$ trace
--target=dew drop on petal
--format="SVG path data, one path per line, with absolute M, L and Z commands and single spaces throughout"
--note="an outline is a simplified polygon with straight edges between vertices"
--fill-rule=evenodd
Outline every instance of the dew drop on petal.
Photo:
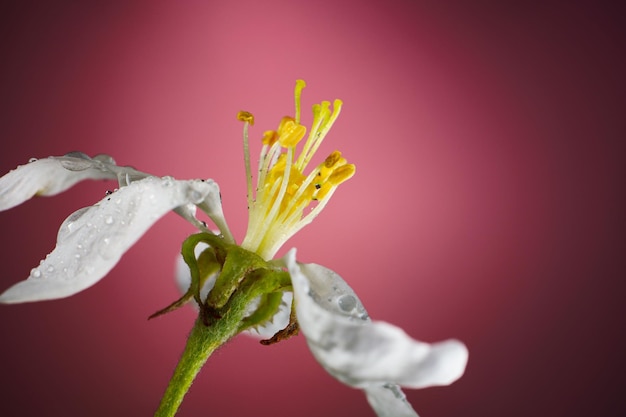
M 337 302 L 340 309 L 345 312 L 350 312 L 356 308 L 357 304 L 356 298 L 354 296 L 350 295 L 344 295 L 339 298 Z
M 189 194 L 189 199 L 194 203 L 200 203 L 202 200 L 203 195 L 198 191 L 194 190 Z
M 106 216 L 104 220 L 105 224 L 110 225 L 113 223 L 113 217 L 111 215 L 107 215 L 109 216 Z
M 105 164 L 112 165 L 116 165 L 116 162 L 112 156 L 105 154 L 97 154 L 93 159 L 97 161 L 101 162 Z
M 173 185 L 173 178 L 170 176 L 164 176 L 163 178 L 162 176 L 163 183 L 162 181 L 163 186 L 164 186 L 168 187 Z
M 72 152 L 67 153 L 63 156 L 67 157 L 71 157 L 80 159 L 91 160 L 91 158 L 86 154 L 82 152 L 76 151 L 74 151 Z
M 47 269 L 47 272 L 50 273 L 54 272 L 54 266 L 50 265 Z
M 30 163 L 36 162 L 38 159 L 33 157 L 34 158 L 31 158 L 27 161 Z
M 30 276 L 34 278 L 40 278 L 41 276 L 41 271 L 37 268 L 33 268 L 30 273 Z
M 57 236 L 57 242 L 60 243 L 66 239 L 70 234 L 76 231 L 76 221 L 91 207 L 86 207 L 76 211 L 69 216 L 62 224 L 59 229 Z
M 83 153 L 79 152 L 73 152 L 65 155 L 65 158 L 60 158 L 60 162 L 63 167 L 68 170 L 73 171 L 82 171 L 92 167 L 93 166 L 93 162 L 89 156 Z
M 110 237 L 108 236 L 103 238 L 102 239 L 102 243 L 104 243 L 104 245 L 98 245 L 98 252 L 103 259 L 110 259 L 114 256 L 115 256 L 116 251 L 115 250 L 115 245 L 111 245 L 112 242 Z

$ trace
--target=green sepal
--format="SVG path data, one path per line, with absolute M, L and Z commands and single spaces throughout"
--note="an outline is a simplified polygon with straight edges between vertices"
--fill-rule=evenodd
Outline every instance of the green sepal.
M 267 322 L 277 313 L 282 302 L 283 292 L 274 292 L 262 295 L 258 306 L 254 313 L 244 318 L 238 332 L 242 332 L 251 328 Z
M 164 308 L 150 315 L 148 319 L 151 319 L 170 312 L 182 306 L 192 298 L 194 298 L 200 307 L 202 303 L 200 296 L 200 292 L 209 277 L 213 274 L 218 272 L 221 266 L 217 259 L 215 247 L 220 248 L 221 252 L 225 252 L 224 244 L 219 237 L 206 233 L 200 233 L 189 236 L 183 243 L 181 251 L 184 260 L 190 270 L 191 279 L 190 286 L 185 293 L 180 298 Z M 211 246 L 204 250 L 196 260 L 195 251 L 196 246 L 202 242 Z
M 244 279 L 251 271 L 263 269 L 269 266 L 266 261 L 258 255 L 254 253 L 237 246 L 229 246 L 227 250 L 221 273 L 217 277 L 215 285 L 208 295 L 206 302 L 207 306 L 217 310 L 221 309 L 229 300 L 234 292 L 240 285 Z
M 203 303 L 200 296 L 200 292 L 206 281 L 212 274 L 218 271 L 221 267 L 219 260 L 220 253 L 226 252 L 225 243 L 217 236 L 207 233 L 200 233 L 189 236 L 183 243 L 181 253 L 185 262 L 188 266 L 190 270 L 191 280 L 190 287 L 185 295 L 192 295 L 200 307 Z M 196 258 L 195 249 L 199 243 L 206 243 L 210 247 L 206 249 Z

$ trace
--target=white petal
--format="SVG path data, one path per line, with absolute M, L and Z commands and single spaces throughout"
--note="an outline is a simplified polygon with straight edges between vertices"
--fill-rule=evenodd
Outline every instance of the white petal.
M 188 266 L 180 253 L 177 257 L 175 269 L 175 278 L 177 286 L 181 294 L 185 294 L 188 290 L 191 284 L 191 274 Z M 204 285 L 200 292 L 200 298 L 205 301 L 208 294 L 215 284 L 217 273 L 209 277 L 204 284 Z M 209 245 L 203 242 L 201 242 L 196 245 L 194 251 L 197 258 Z M 197 307 L 194 300 L 194 307 Z
M 460 341 L 450 340 L 433 344 L 424 343 L 413 339 L 400 328 L 381 321 L 371 322 L 357 297 L 341 277 L 329 269 L 313 264 L 296 264 L 293 249 L 286 258 L 294 289 L 298 322 L 313 354 L 329 373 L 346 384 L 361 388 L 377 384 L 394 383 L 405 387 L 416 388 L 450 384 L 463 375 L 468 355 L 466 347 Z
M 261 325 L 246 331 L 249 335 L 258 337 L 268 339 L 275 335 L 279 331 L 285 329 L 289 323 L 291 311 L 291 306 L 293 298 L 293 293 L 289 292 L 283 292 L 281 304 L 277 313 L 268 321 Z M 250 310 L 251 313 L 256 307 Z
M 66 219 L 59 230 L 56 248 L 41 263 L 39 267 L 33 269 L 29 278 L 11 287 L 0 296 L 0 302 L 12 303 L 62 298 L 75 294 L 93 285 L 111 270 L 127 250 L 161 217 L 173 208 L 190 203 L 196 204 L 204 200 L 207 194 L 216 191 L 213 185 L 199 180 L 181 181 L 149 177 L 142 180 L 136 181 L 106 197 L 96 205 L 79 210 Z
M 219 187 L 217 193 L 212 193 L 205 198 L 198 206 L 201 210 L 205 212 L 218 228 L 223 236 L 226 242 L 234 244 L 235 241 L 227 224 L 223 211 L 221 199 L 221 195 L 219 192 Z M 207 182 L 212 182 L 217 188 L 218 186 L 212 179 L 208 179 Z
M 93 159 L 83 154 L 73 153 L 60 157 L 52 157 L 36 160 L 20 166 L 0 178 L 0 211 L 9 209 L 20 204 L 36 195 L 50 196 L 66 190 L 82 180 L 89 179 L 116 179 L 117 175 L 106 167 L 112 166 L 112 159 L 105 160 L 106 156 L 102 155 Z
M 387 384 L 364 388 L 367 398 L 370 405 L 375 411 L 378 417 L 418 417 L 412 406 L 406 399 L 406 397 L 398 385 Z

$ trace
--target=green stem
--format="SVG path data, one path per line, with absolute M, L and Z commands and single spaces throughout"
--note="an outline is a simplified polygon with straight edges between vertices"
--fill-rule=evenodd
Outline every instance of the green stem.
M 209 357 L 218 347 L 222 345 L 237 333 L 238 325 L 230 320 L 217 320 L 209 326 L 205 325 L 199 316 L 193 326 L 182 356 L 177 366 L 154 417 L 171 417 L 175 415 L 184 397 L 196 376 Z
M 270 266 L 256 254 L 235 246 L 224 246 L 217 237 L 204 233 L 191 236 L 184 242 L 182 252 L 184 260 L 190 267 L 192 282 L 190 291 L 199 302 L 199 290 L 206 278 L 220 258 L 224 259 L 221 263 L 221 271 L 206 301 L 199 303 L 201 307 L 198 316 L 189 336 L 184 351 L 154 417 L 173 417 L 177 412 L 183 399 L 203 365 L 215 350 L 241 331 L 267 320 L 277 311 L 282 297 L 281 293 L 291 285 L 288 273 Z M 201 255 L 197 258 L 194 253 L 195 246 L 201 241 L 210 242 L 214 252 L 212 257 Z M 267 294 L 256 312 L 246 317 L 250 304 L 257 298 Z M 172 306 L 177 307 L 181 304 L 176 302 Z M 160 312 L 170 311 L 169 307 Z M 202 268 L 197 264 L 202 260 Z

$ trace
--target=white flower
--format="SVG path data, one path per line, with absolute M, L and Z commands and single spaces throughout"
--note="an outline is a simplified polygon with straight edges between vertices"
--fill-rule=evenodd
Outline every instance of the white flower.
M 15 303 L 67 297 L 94 285 L 114 267 L 124 253 L 161 217 L 172 209 L 203 233 L 191 236 L 182 246 L 186 264 L 178 262 L 177 279 L 184 297 L 154 315 L 170 311 L 192 298 L 198 303 L 202 325 L 210 325 L 227 316 L 235 318 L 227 337 L 242 331 L 253 331 L 272 342 L 280 341 L 296 333 L 299 325 L 315 358 L 335 378 L 347 385 L 364 390 L 370 404 L 380 417 L 408 417 L 417 415 L 399 387 L 416 388 L 451 384 L 463 374 L 469 356 L 466 347 L 456 339 L 430 344 L 414 340 L 399 328 L 385 322 L 371 321 L 356 294 L 339 275 L 321 265 L 297 263 L 293 249 L 282 259 L 272 260 L 279 248 L 293 235 L 319 214 L 339 185 L 354 176 L 355 168 L 336 150 L 306 175 L 305 170 L 339 113 L 342 103 L 336 99 L 331 112 L 329 101 L 314 105 L 312 127 L 299 155 L 295 149 L 307 131 L 300 123 L 300 96 L 305 82 L 298 80 L 295 90 L 296 115 L 282 119 L 277 130 L 264 134 L 256 186 L 253 190 L 248 145 L 248 128 L 253 122 L 253 115 L 241 111 L 237 117 L 244 122 L 244 148 L 248 194 L 249 220 L 247 233 L 240 246 L 235 243 L 223 215 L 218 185 L 212 180 L 176 180 L 170 177 L 156 177 L 131 168 L 117 166 L 111 156 L 101 155 L 91 158 L 81 152 L 31 161 L 0 178 L 0 211 L 16 206 L 36 195 L 54 195 L 85 179 L 117 179 L 119 188 L 94 205 L 74 212 L 60 226 L 55 249 L 32 271 L 27 279 L 16 284 L 0 295 L 0 303 Z M 219 229 L 219 237 L 209 231 L 207 225 L 196 218 L 196 207 L 206 213 Z

